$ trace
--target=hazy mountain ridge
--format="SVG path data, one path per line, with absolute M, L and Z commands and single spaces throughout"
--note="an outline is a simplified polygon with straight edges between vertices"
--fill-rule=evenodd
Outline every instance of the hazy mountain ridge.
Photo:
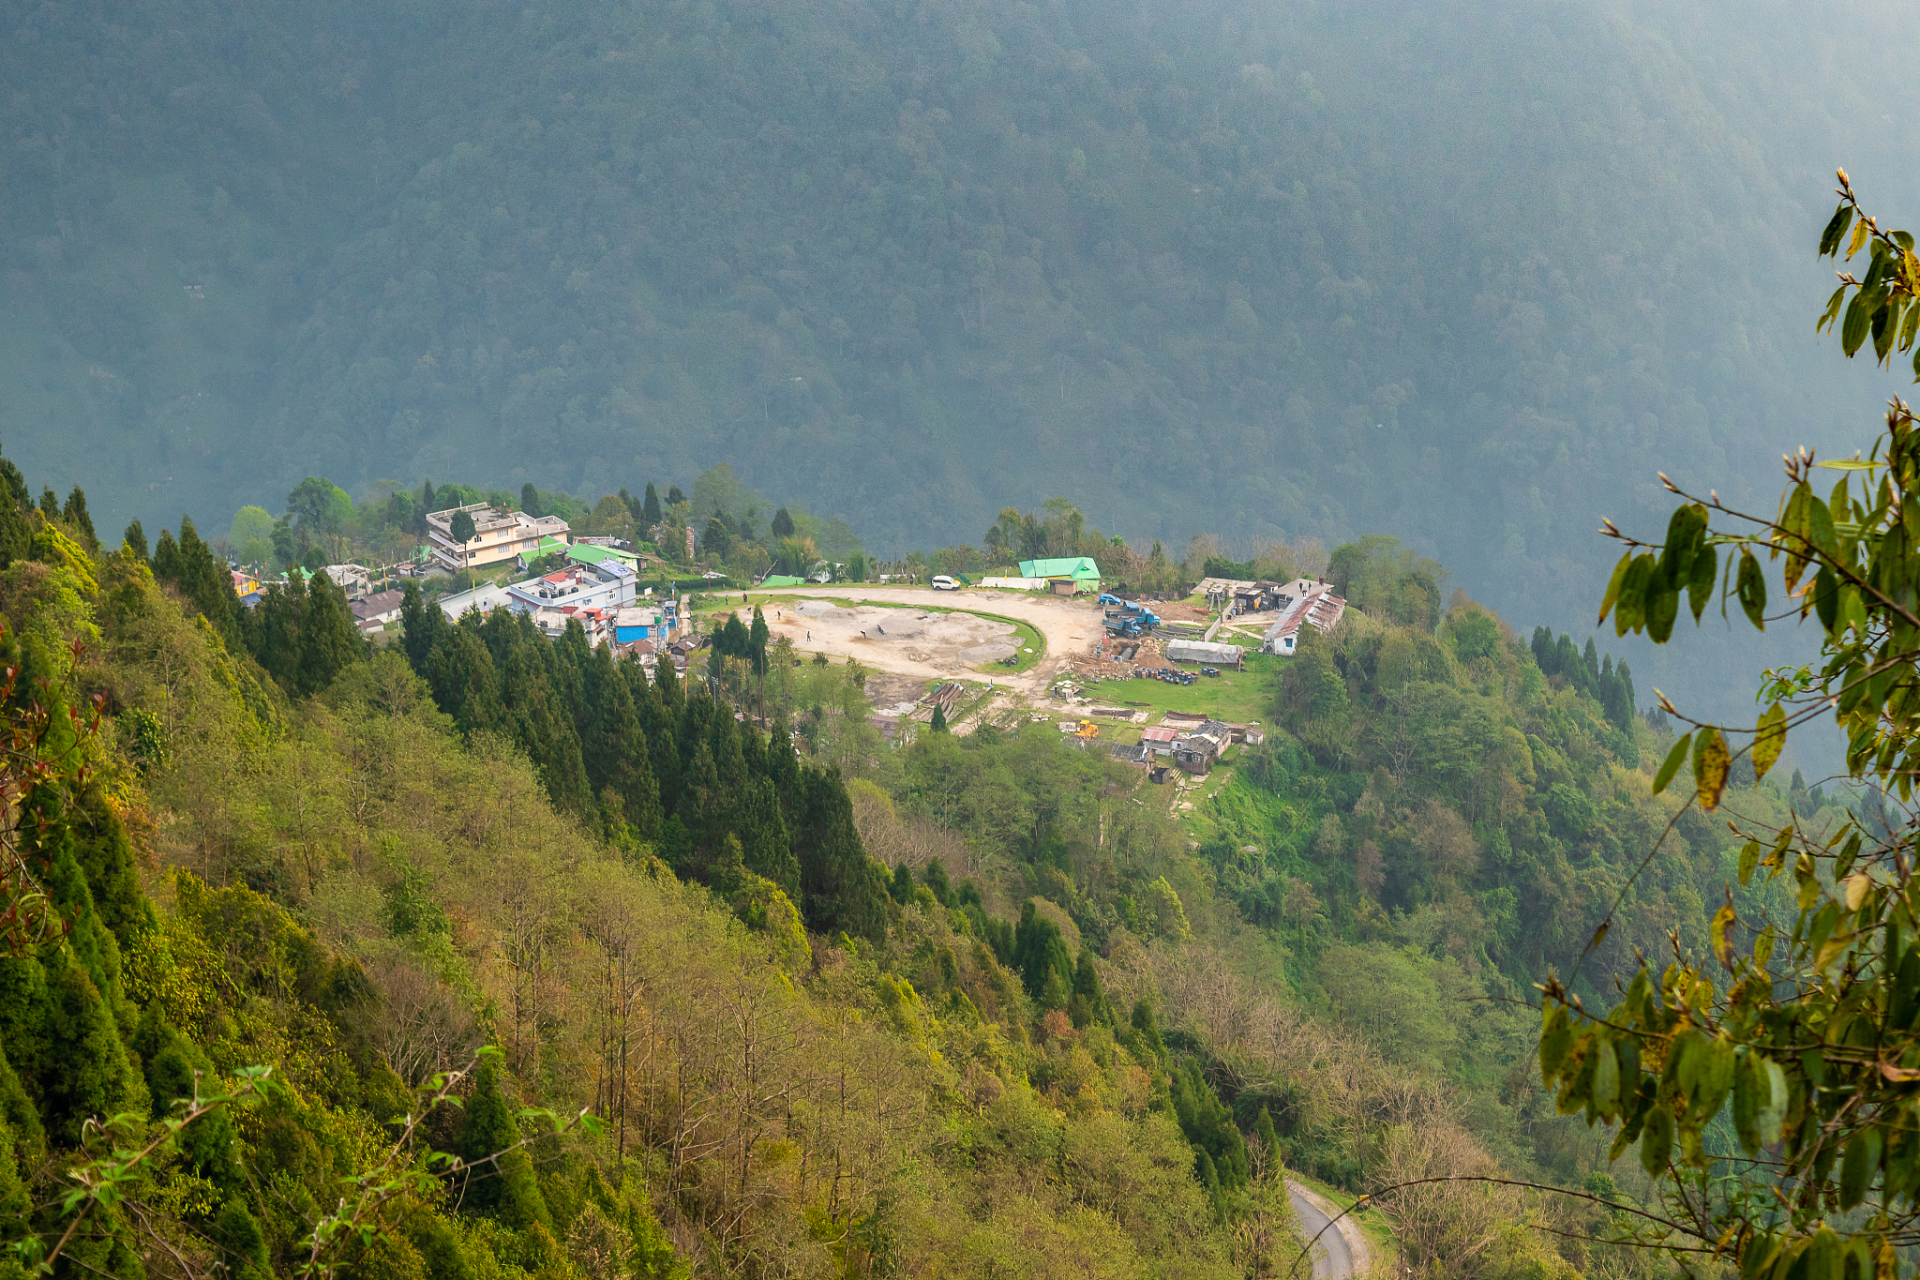
M 5 164 L 10 290 L 22 303 L 0 330 L 0 427 L 31 472 L 86 485 L 102 513 L 162 520 L 277 498 L 310 471 L 347 483 L 482 473 L 590 494 L 733 461 L 746 479 L 846 515 L 880 551 L 974 537 L 1002 504 L 1071 492 L 1101 524 L 1140 537 L 1393 531 L 1435 552 L 1484 598 L 1519 617 L 1577 618 L 1607 567 L 1591 521 L 1656 514 L 1655 468 L 1742 491 L 1775 445 L 1849 437 L 1880 394 L 1872 377 L 1819 360 L 1808 331 L 1822 289 L 1810 239 L 1824 213 L 1814 148 L 1863 106 L 1865 90 L 1830 85 L 1845 34 L 1799 33 L 1784 8 L 1679 16 L 1601 5 L 1286 7 L 842 3 L 797 8 L 707 3 L 575 9 L 180 4 L 88 14 L 46 9 L 25 16 L 5 46 L 15 149 Z

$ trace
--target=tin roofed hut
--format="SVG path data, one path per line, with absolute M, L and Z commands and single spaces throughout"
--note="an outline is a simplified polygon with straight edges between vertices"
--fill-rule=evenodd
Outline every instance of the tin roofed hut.
M 1036 559 L 1019 562 L 1022 578 L 1046 580 L 1050 593 L 1061 595 L 1070 595 L 1086 592 L 1099 593 L 1101 585 L 1100 571 L 1091 557 L 1072 557 Z

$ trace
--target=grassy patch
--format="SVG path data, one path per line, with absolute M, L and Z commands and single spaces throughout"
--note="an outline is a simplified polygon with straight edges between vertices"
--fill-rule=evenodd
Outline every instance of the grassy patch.
M 1082 694 L 1103 705 L 1143 704 L 1154 715 L 1170 711 L 1204 714 L 1235 723 L 1268 718 L 1269 674 L 1280 659 L 1265 657 L 1261 659 L 1249 658 L 1243 671 L 1226 671 L 1218 678 L 1201 677 L 1191 686 L 1172 685 L 1158 680 L 1140 679 L 1104 680 L 1098 684 L 1082 680 Z
M 972 610 L 952 610 L 972 613 L 984 618 L 1008 624 L 1014 628 L 1017 651 L 1011 664 L 992 662 L 980 665 L 979 669 L 992 674 L 1017 674 L 1033 669 L 1045 655 L 1046 647 L 1044 636 L 1032 625 L 1019 620 Z

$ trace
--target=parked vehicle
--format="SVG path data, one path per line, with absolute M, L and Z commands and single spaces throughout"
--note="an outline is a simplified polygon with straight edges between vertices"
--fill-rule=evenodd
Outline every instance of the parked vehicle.
M 932 589 L 944 591 L 954 591 L 960 589 L 957 581 L 948 575 L 936 575 L 931 580 Z

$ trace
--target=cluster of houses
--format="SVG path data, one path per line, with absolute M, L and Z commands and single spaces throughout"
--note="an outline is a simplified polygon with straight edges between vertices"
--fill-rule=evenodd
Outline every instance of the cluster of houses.
M 549 637 L 561 636 L 570 621 L 579 621 L 592 645 L 610 644 L 617 655 L 632 654 L 650 669 L 663 652 L 681 669 L 698 641 L 680 637 L 684 603 L 670 595 L 657 597 L 637 584 L 650 559 L 607 537 L 573 538 L 566 520 L 477 504 L 430 513 L 426 518 L 428 541 L 423 563 L 452 572 L 511 564 L 523 569 L 542 558 L 562 557 L 560 569 L 504 585 L 488 585 L 438 601 L 450 620 L 475 607 L 487 612 L 500 606 L 528 616 Z M 373 591 L 374 572 L 356 564 L 327 565 L 324 573 L 344 592 L 361 633 L 372 634 L 399 620 L 403 594 L 397 590 Z M 232 574 L 235 593 L 248 608 L 258 604 L 264 589 L 259 579 L 237 568 Z M 474 536 L 463 543 L 453 537 L 453 519 L 463 513 L 474 523 Z M 290 572 L 307 578 L 308 571 L 296 567 Z
M 1164 723 L 1144 729 L 1139 743 L 1115 745 L 1110 750 L 1114 759 L 1146 768 L 1153 772 L 1155 781 L 1163 781 L 1169 758 L 1172 766 L 1194 776 L 1206 776 L 1215 761 L 1234 743 L 1257 745 L 1263 741 L 1263 731 L 1257 723 L 1233 724 L 1197 715 L 1169 712 Z
M 1311 626 L 1322 635 L 1331 632 L 1345 612 L 1348 602 L 1334 593 L 1330 584 L 1323 579 L 1302 577 L 1286 583 L 1206 578 L 1196 589 L 1205 594 L 1210 608 L 1219 611 L 1225 620 L 1260 614 L 1276 614 L 1264 632 L 1260 652 L 1288 656 L 1296 650 L 1302 626 Z
M 528 616 L 545 635 L 557 639 L 571 622 L 580 624 L 590 645 L 610 645 L 617 656 L 633 655 L 651 670 L 663 652 L 681 669 L 695 642 L 677 637 L 685 603 L 670 594 L 658 597 L 637 584 L 650 559 L 607 537 L 572 538 L 567 522 L 554 516 L 536 517 L 479 504 L 431 514 L 426 518 L 434 556 L 443 566 L 486 567 L 511 561 L 521 566 L 557 555 L 563 559 L 560 568 L 502 586 L 489 586 L 441 599 L 440 606 L 451 620 L 476 607 L 486 611 L 501 607 Z M 464 511 L 475 524 L 475 536 L 463 545 L 452 538 L 452 518 Z

